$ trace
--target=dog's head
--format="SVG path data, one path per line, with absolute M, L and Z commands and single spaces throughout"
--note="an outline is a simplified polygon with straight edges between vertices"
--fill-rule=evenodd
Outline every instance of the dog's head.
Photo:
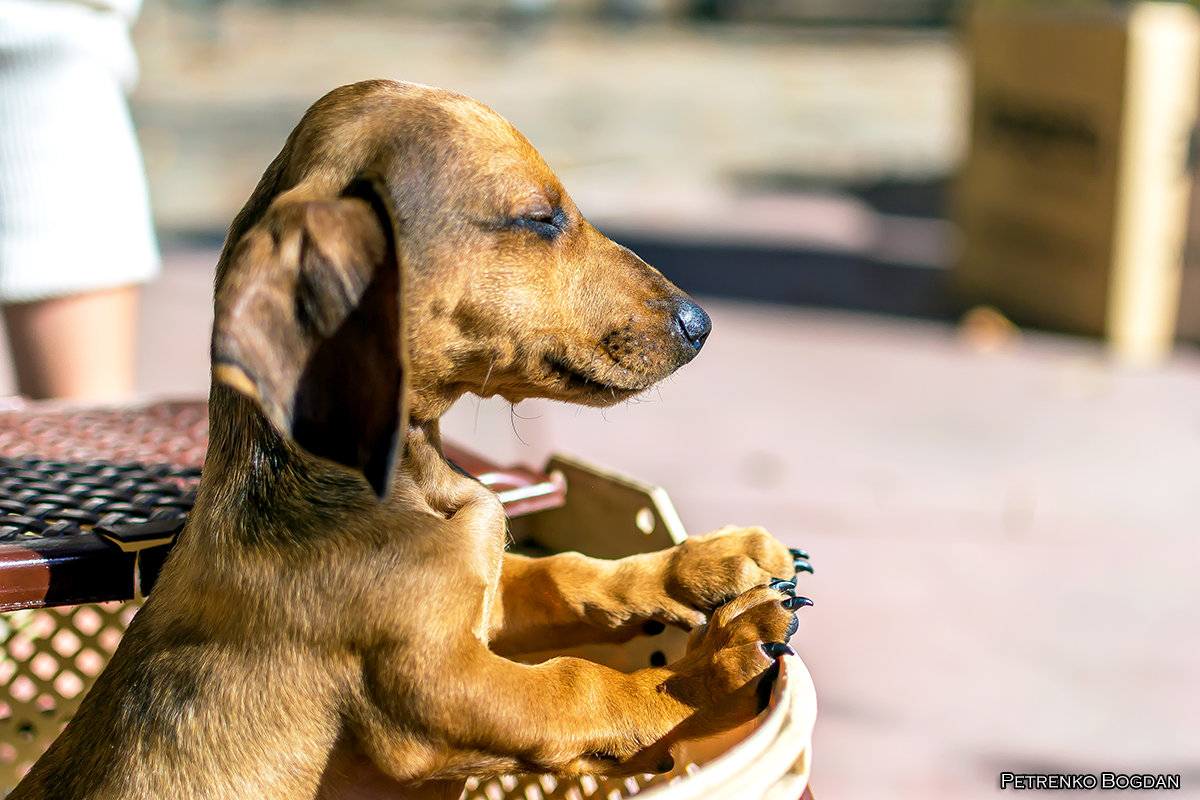
M 535 149 L 502 117 L 463 96 L 428 87 L 377 81 L 337 89 L 310 108 L 232 226 L 217 274 L 213 378 L 254 398 L 275 426 L 314 453 L 364 470 L 379 492 L 394 442 L 407 414 L 417 423 L 435 419 L 466 391 L 515 401 L 535 397 L 606 406 L 642 392 L 691 360 L 711 329 L 707 314 L 655 270 L 590 226 Z

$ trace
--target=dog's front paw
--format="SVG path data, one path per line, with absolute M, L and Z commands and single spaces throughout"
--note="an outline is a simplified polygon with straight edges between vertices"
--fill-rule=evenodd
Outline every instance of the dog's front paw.
M 812 602 L 778 589 L 763 586 L 751 589 L 716 610 L 707 624 L 697 629 L 690 637 L 688 651 L 682 662 L 695 672 L 704 689 L 706 703 L 699 708 L 698 721 L 707 728 L 699 735 L 708 735 L 749 720 L 766 707 L 778 668 L 779 656 L 793 653 L 787 641 L 797 628 L 796 612 Z
M 753 719 L 767 707 L 779 667 L 779 657 L 793 652 L 786 641 L 797 629 L 796 611 L 812 602 L 789 591 L 758 585 L 716 609 L 708 620 L 690 633 L 686 655 L 670 666 L 646 671 L 655 681 L 655 695 L 670 698 L 682 705 L 683 715 L 663 726 L 669 733 L 647 741 L 636 752 L 619 754 L 608 771 L 612 774 L 662 773 L 674 768 L 673 746 L 681 741 L 702 739 L 727 731 Z
M 727 527 L 710 533 L 690 538 L 666 552 L 664 588 L 671 601 L 669 610 L 663 621 L 687 628 L 702 624 L 707 613 L 756 586 L 769 586 L 788 592 L 795 590 L 798 572 L 812 572 L 807 553 L 787 548 L 762 527 L 739 528 Z

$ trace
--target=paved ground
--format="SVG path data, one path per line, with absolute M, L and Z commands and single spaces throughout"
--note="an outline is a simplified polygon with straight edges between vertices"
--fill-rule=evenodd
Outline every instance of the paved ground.
M 716 329 L 702 356 L 655 393 L 604 413 L 547 404 L 460 403 L 446 424 L 453 437 L 499 459 L 535 463 L 560 448 L 666 486 L 692 532 L 731 522 L 767 524 L 788 542 L 811 550 L 818 571 L 804 586 L 818 606 L 804 613 L 796 641 L 814 676 L 822 699 L 813 776 L 820 798 L 990 798 L 1001 769 L 1076 772 L 1123 770 L 1182 773 L 1186 797 L 1200 797 L 1200 664 L 1197 505 L 1200 489 L 1200 354 L 1186 350 L 1158 370 L 1132 371 L 1113 366 L 1095 343 L 1030 334 L 989 355 L 971 346 L 952 326 L 706 299 Z M 957 55 L 941 40 L 827 41 L 776 34 L 756 44 L 739 33 L 634 32 L 619 38 L 581 29 L 514 43 L 487 26 L 421 21 L 358 22 L 298 12 L 285 20 L 262 11 L 229 9 L 217 44 L 204 48 L 192 28 L 152 7 L 139 34 L 148 75 L 137 100 L 163 221 L 173 228 L 223 226 L 304 104 L 328 85 L 363 75 L 393 74 L 467 89 L 512 116 L 548 154 L 582 204 L 620 216 L 625 203 L 669 217 L 677 207 L 645 197 L 734 197 L 724 177 L 739 170 L 932 172 L 954 161 Z M 163 279 L 147 290 L 141 350 L 143 392 L 200 395 L 206 388 L 206 344 L 213 251 L 173 249 Z M 355 38 L 330 34 L 344 23 Z

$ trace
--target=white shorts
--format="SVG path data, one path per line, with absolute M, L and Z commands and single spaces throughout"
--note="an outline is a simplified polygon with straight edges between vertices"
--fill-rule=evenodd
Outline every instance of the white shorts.
M 148 281 L 158 273 L 160 261 L 152 222 L 143 165 L 124 93 L 136 78 L 136 63 L 125 17 L 114 11 L 54 0 L 0 0 L 0 303 L 23 302 Z

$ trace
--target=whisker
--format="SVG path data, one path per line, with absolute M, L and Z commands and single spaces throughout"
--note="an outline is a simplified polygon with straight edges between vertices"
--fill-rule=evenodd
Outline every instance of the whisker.
M 539 414 L 528 416 L 524 416 L 516 412 L 516 406 L 510 404 L 510 410 L 511 414 L 523 420 L 529 420 L 540 419 L 543 415 L 539 413 Z
M 516 415 L 514 406 L 510 403 L 510 424 L 514 434 L 523 445 L 528 446 L 528 444 L 521 436 L 517 429 L 515 422 Z
M 487 372 L 483 381 L 479 395 L 482 397 L 486 395 L 486 385 L 494 368 L 498 355 L 493 355 L 493 356 Z
M 478 433 L 478 422 L 482 400 L 486 393 L 486 385 L 496 362 L 498 356 L 494 355 L 484 379 L 482 383 L 480 391 L 477 396 L 473 427 L 473 433 Z

